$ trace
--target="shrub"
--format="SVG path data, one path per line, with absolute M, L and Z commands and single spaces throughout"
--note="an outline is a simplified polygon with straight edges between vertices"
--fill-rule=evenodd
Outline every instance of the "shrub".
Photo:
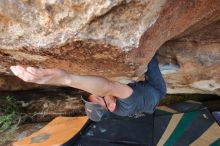
M 20 124 L 21 120 L 21 115 L 19 113 L 18 106 L 17 108 L 17 103 L 15 98 L 11 96 L 6 96 L 4 102 L 5 100 L 5 104 L 3 105 L 2 106 L 0 110 L 2 114 L 1 116 L 0 114 L 0 132 L 3 132 L 8 129 L 17 129 L 17 126 Z

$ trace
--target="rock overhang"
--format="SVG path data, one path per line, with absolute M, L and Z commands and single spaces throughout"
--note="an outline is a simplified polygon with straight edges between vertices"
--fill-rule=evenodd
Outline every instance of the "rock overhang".
M 79 2 L 73 1 L 41 1 L 37 2 L 23 1 L 3 1 L 0 3 L 1 31 L 0 47 L 1 63 L 1 73 L 10 74 L 8 66 L 18 64 L 42 67 L 55 67 L 64 69 L 70 72 L 76 72 L 82 74 L 92 74 L 101 75 L 109 78 L 126 82 L 137 77 L 140 78 L 146 68 L 147 64 L 158 49 L 160 48 L 159 53 L 160 63 L 167 71 L 171 70 L 170 74 L 164 75 L 170 89 L 171 93 L 187 92 L 217 93 L 212 91 L 200 89 L 193 83 L 205 80 L 214 80 L 219 85 L 219 76 L 218 78 L 220 53 L 219 46 L 219 31 L 212 31 L 216 29 L 219 30 L 220 10 L 220 5 L 218 0 L 195 0 L 191 1 L 185 0 L 178 1 L 166 0 L 139 0 L 135 1 L 123 0 L 118 1 L 100 0 L 93 2 L 85 0 Z M 205 68 L 209 73 L 202 72 Z M 171 68 L 166 68 L 166 65 L 171 66 Z M 196 73 L 198 77 L 193 77 Z M 173 41 L 166 42 L 171 39 Z M 170 81 L 175 80 L 176 82 Z

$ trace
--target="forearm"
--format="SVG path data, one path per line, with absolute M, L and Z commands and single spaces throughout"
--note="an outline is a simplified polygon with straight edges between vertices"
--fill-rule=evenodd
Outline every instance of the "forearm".
M 15 75 L 25 81 L 39 84 L 60 85 L 68 86 L 84 90 L 93 94 L 101 96 L 107 96 L 107 95 L 111 96 L 115 96 L 122 99 L 126 98 L 132 94 L 133 90 L 127 85 L 121 84 L 122 83 L 112 81 L 102 77 L 96 76 L 83 76 L 74 74 L 70 74 L 60 69 L 40 69 L 32 67 L 29 67 L 25 68 L 21 66 L 17 65 L 19 66 L 11 66 L 10 68 Z
M 65 79 L 65 85 L 76 88 L 83 90 L 95 95 L 103 96 L 110 95 L 111 93 L 109 88 L 112 81 L 109 80 L 105 78 L 97 76 L 79 75 L 72 74 L 68 74 Z

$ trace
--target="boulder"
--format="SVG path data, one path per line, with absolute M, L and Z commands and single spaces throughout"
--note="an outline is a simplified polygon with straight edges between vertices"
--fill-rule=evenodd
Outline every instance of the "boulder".
M 200 93 L 215 94 L 220 95 L 220 21 L 211 24 L 195 32 L 185 36 L 178 39 L 167 41 L 159 50 L 158 55 L 160 59 L 161 64 L 161 68 L 168 85 L 168 93 Z
M 92 1 L 88 0 L 74 1 L 49 0 L 33 1 L 25 0 L 21 1 L 15 0 L 13 1 L 0 1 L 0 74 L 3 76 L 11 76 L 12 74 L 9 70 L 9 66 L 19 64 L 26 66 L 33 66 L 47 68 L 60 68 L 72 73 L 95 75 L 100 75 L 115 80 L 126 83 L 134 79 L 141 79 L 148 63 L 154 54 L 158 51 L 158 58 L 160 61 L 160 66 L 166 80 L 168 87 L 168 93 L 208 93 L 220 95 L 220 86 L 219 67 L 220 53 L 219 40 L 220 0 L 133 0 L 100 0 Z M 12 85 L 0 84 L 5 86 L 0 88 L 2 90 L 7 90 L 18 89 Z M 4 77 L 4 82 L 10 84 L 14 83 L 8 82 Z M 27 87 L 32 87 L 28 83 Z M 22 85 L 18 88 L 22 90 Z

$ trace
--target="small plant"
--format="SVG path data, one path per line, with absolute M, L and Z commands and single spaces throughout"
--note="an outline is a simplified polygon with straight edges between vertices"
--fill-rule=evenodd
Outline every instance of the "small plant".
M 17 129 L 17 126 L 20 124 L 21 120 L 21 116 L 18 111 L 17 103 L 15 98 L 11 96 L 7 96 L 6 98 L 5 96 L 5 104 L 3 105 L 2 106 L 0 110 L 2 113 L 2 115 L 0 115 L 0 133 L 3 132 L 8 129 Z

